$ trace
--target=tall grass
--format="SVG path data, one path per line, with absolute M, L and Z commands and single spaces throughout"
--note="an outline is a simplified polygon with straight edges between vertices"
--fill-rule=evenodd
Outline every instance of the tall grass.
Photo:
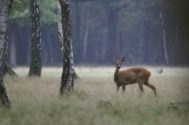
M 12 78 L 8 76 L 5 79 L 7 90 L 12 103 L 11 109 L 0 108 L 0 125 L 153 125 L 187 125 L 189 122 L 189 109 L 186 105 L 184 108 L 178 105 L 178 109 L 169 109 L 170 103 L 173 102 L 185 102 L 189 101 L 189 78 L 186 73 L 189 70 L 180 68 L 172 69 L 170 68 L 164 69 L 164 73 L 160 75 L 156 73 L 156 68 L 150 68 L 152 75 L 150 82 L 157 87 L 158 97 L 155 97 L 153 91 L 144 86 L 145 92 L 141 98 L 137 84 L 127 86 L 126 91 L 123 95 L 121 91 L 117 94 L 115 90 L 115 85 L 113 81 L 113 68 L 95 69 L 87 68 L 89 69 L 78 68 L 76 69 L 78 74 L 80 75 L 80 79 L 76 80 L 74 92 L 68 96 L 60 97 L 59 93 L 61 69 L 57 68 L 49 69 L 43 69 L 43 78 L 29 78 L 25 77 L 28 70 L 20 68 L 16 70 L 21 77 L 19 78 Z M 100 102 L 104 102 L 101 105 Z

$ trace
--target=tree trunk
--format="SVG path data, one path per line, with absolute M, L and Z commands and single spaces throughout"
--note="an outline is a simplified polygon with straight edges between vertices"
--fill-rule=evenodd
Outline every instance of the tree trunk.
M 57 10 L 58 22 L 57 27 L 58 25 L 58 38 L 61 49 L 62 52 L 63 50 L 63 32 L 62 28 L 61 15 L 61 9 L 60 4 L 57 0 Z
M 164 23 L 164 18 L 162 13 L 160 10 L 159 14 L 161 23 L 162 30 L 162 34 L 163 46 L 164 53 L 165 59 L 166 64 L 168 65 L 169 64 L 169 60 L 168 53 L 167 44 L 166 31 Z
M 10 66 L 7 61 L 8 59 L 8 43 L 9 39 L 8 32 L 8 28 L 6 34 L 5 38 L 6 42 L 5 40 L 5 46 L 3 52 L 4 50 L 4 60 L 3 58 L 4 64 L 4 71 L 3 69 L 4 77 L 7 73 L 11 76 L 17 76 L 17 75 Z M 8 15 L 9 13 L 9 12 L 11 9 L 13 2 L 13 0 L 9 0 L 8 5 Z M 8 19 L 7 21 L 7 26 L 8 24 Z
M 42 59 L 41 54 L 42 54 L 41 50 L 41 46 L 40 31 L 40 15 L 39 4 L 39 0 L 30 0 L 30 5 L 31 21 L 32 25 L 31 30 L 31 55 L 30 70 L 28 75 L 31 76 L 41 76 L 41 70 L 42 64 L 41 57 Z
M 61 80 L 60 94 L 62 95 L 66 92 L 71 92 L 69 91 L 73 90 L 74 82 L 74 70 L 73 53 L 72 40 L 71 31 L 71 27 L 70 12 L 69 1 L 67 0 L 59 0 L 61 8 L 62 27 L 63 33 L 63 59 L 63 70 Z
M 116 47 L 117 49 L 117 43 L 116 45 L 117 37 L 117 23 L 118 25 L 117 20 L 118 20 L 117 17 L 118 19 L 117 10 L 115 9 L 111 9 L 113 8 L 108 7 L 107 17 L 108 19 L 107 29 L 108 28 L 107 38 L 108 36 L 107 41 L 107 53 L 106 51 L 107 62 L 110 64 L 111 63 L 113 58 L 117 56 Z
M 4 54 L 4 60 L 3 58 L 4 64 L 4 71 L 3 69 L 4 76 L 7 74 L 11 76 L 15 76 L 18 77 L 18 75 L 16 73 L 11 67 L 8 63 L 7 60 L 8 62 L 8 44 L 9 40 L 8 33 L 7 31 L 5 38 L 6 42 L 5 40 Z
M 2 106 L 6 106 L 10 107 L 10 102 L 7 95 L 6 88 L 5 89 L 3 78 L 5 73 L 4 69 L 5 65 L 6 53 L 5 55 L 6 51 L 5 53 L 6 48 L 6 44 L 8 44 L 7 38 L 8 22 L 8 15 L 9 7 L 8 9 L 9 4 L 7 0 L 0 0 L 0 28 L 0 104 L 4 105 Z
M 84 29 L 84 35 L 83 46 L 82 57 L 82 61 L 85 62 L 87 57 L 87 52 L 88 42 L 89 28 L 89 22 L 86 18 L 86 25 Z

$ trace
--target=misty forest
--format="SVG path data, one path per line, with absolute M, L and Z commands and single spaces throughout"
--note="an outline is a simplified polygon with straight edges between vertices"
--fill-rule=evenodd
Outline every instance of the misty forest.
M 189 48 L 189 2 L 186 0 L 81 0 L 0 0 L 0 125 L 63 125 L 128 125 L 186 125 L 189 121 Z

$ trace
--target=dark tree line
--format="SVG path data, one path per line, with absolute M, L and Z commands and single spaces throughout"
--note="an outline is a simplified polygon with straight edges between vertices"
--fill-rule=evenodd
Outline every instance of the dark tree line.
M 142 1 L 134 0 L 93 0 L 95 1 L 87 0 L 72 0 L 70 2 L 71 10 L 73 46 L 75 61 L 77 65 L 89 64 L 102 65 L 112 64 L 112 58 L 118 55 L 122 55 L 126 56 L 126 64 L 130 65 L 137 64 L 160 65 L 189 65 L 189 60 L 184 56 L 189 54 L 187 39 L 188 31 L 186 31 L 188 23 L 187 4 L 186 0 L 177 1 L 175 0 L 153 0 L 155 1 L 147 0 L 140 0 Z M 42 27 L 45 27 L 46 31 L 42 30 L 42 34 L 46 34 L 42 36 L 42 46 L 52 52 L 47 57 L 47 52 L 42 52 L 43 65 L 61 65 L 61 55 L 57 45 L 46 44 L 45 42 L 50 43 L 53 41 L 58 41 L 58 37 L 57 34 L 51 34 L 56 31 L 57 25 L 56 21 L 50 23 L 42 23 Z M 29 33 L 20 31 L 18 34 L 27 34 L 20 37 L 23 38 Z M 27 61 L 21 64 L 26 66 L 29 59 L 27 56 Z M 13 38 L 17 41 L 18 38 Z M 13 36 L 15 33 L 11 32 Z M 57 6 L 53 9 L 56 10 Z M 13 26 L 18 24 L 12 24 Z M 19 51 L 23 51 L 21 48 Z M 11 57 L 9 61 L 12 61 Z M 17 51 L 18 47 L 15 48 Z
M 76 63 L 80 62 L 87 63 L 85 62 L 91 63 L 96 62 L 102 64 L 111 64 L 111 59 L 116 55 L 122 55 L 126 56 L 126 60 L 127 64 L 139 64 L 162 65 L 189 65 L 189 60 L 185 57 L 189 54 L 188 41 L 188 19 L 189 17 L 187 13 L 188 11 L 188 2 L 185 0 L 178 1 L 176 0 L 170 0 L 166 1 L 162 0 L 157 0 L 153 1 L 149 0 L 144 0 L 140 1 L 134 0 L 130 0 L 126 1 L 122 0 L 113 1 L 102 0 L 92 1 L 82 0 L 76 5 L 76 1 L 72 1 L 72 8 L 78 13 L 73 13 L 72 19 L 77 21 L 72 22 L 74 27 L 77 25 L 85 27 L 90 23 L 88 33 L 87 48 L 87 60 L 82 60 L 82 54 L 78 54 L 77 48 L 81 48 L 85 50 L 83 41 L 86 39 L 83 32 L 87 32 L 85 28 L 77 31 L 73 29 L 74 42 L 78 41 L 76 37 L 78 34 L 82 34 L 79 47 L 78 46 L 74 46 L 75 53 L 77 53 Z M 76 15 L 80 15 L 80 18 L 76 18 Z M 75 22 L 80 23 L 80 25 L 74 23 Z

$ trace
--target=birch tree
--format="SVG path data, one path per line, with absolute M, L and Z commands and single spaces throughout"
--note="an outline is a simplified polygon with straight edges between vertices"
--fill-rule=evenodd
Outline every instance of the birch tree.
M 73 90 L 74 84 L 74 70 L 73 53 L 72 41 L 71 28 L 70 11 L 69 1 L 67 0 L 59 0 L 60 5 L 61 9 L 61 20 L 62 24 L 63 38 L 63 52 L 62 50 L 63 56 L 63 70 L 61 78 L 61 82 L 60 93 L 62 95 L 66 92 L 71 92 L 69 91 Z
M 61 3 L 57 2 L 57 12 L 58 20 L 57 24 L 58 32 L 58 39 L 61 49 L 62 53 L 63 51 L 63 32 L 62 28 L 61 15 L 61 9 L 60 4 Z
M 3 58 L 4 62 L 4 75 L 9 74 L 10 76 L 14 76 L 18 77 L 18 76 L 11 67 L 8 63 L 7 61 L 8 59 L 8 45 L 9 39 L 8 30 L 5 37 L 6 42 L 5 43 L 4 52 L 5 56 L 4 54 L 4 60 Z M 13 4 L 14 0 L 9 0 L 8 7 L 8 15 L 9 15 Z M 8 26 L 8 22 L 7 20 L 7 24 Z
M 40 13 L 39 4 L 39 0 L 30 0 L 30 7 L 31 21 L 32 25 L 31 30 L 31 55 L 30 70 L 28 75 L 31 76 L 41 76 L 42 61 L 41 60 L 42 56 L 41 47 L 40 30 Z
M 6 52 L 6 48 L 8 43 L 6 42 L 8 42 L 7 38 L 8 26 L 8 19 L 9 3 L 11 1 L 5 0 L 0 0 L 0 29 L 0 105 L 7 106 L 9 107 L 10 106 L 10 102 L 8 97 L 7 94 L 3 79 L 4 75 L 5 75 L 5 71 L 3 70 L 5 70 L 4 66 L 5 68 Z

